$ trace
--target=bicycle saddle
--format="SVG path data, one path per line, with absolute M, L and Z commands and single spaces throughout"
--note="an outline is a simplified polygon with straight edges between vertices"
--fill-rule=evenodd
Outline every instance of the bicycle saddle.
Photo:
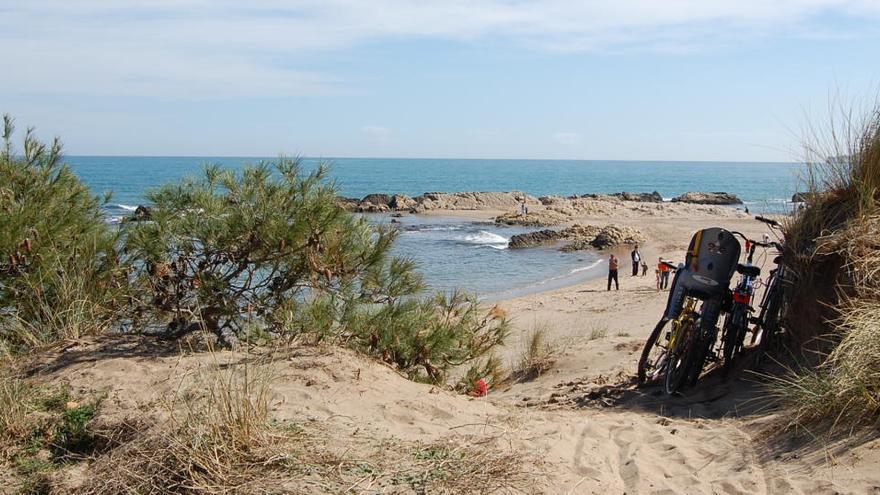
M 746 265 L 739 263 L 736 267 L 736 271 L 741 274 L 750 276 L 754 278 L 760 276 L 761 271 L 759 267 L 751 265 Z

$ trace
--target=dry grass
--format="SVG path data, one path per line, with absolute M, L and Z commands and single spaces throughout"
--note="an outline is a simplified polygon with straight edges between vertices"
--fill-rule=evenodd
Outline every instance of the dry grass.
M 819 146 L 820 139 L 812 139 L 808 145 L 810 156 L 808 182 L 809 193 L 805 207 L 786 224 L 786 260 L 795 275 L 787 291 L 790 307 L 788 332 L 796 349 L 800 350 L 801 361 L 781 376 L 770 378 L 770 391 L 787 409 L 786 426 L 809 428 L 818 423 L 830 423 L 832 433 L 849 430 L 858 424 L 875 423 L 880 416 L 880 207 L 880 104 L 876 104 L 865 119 L 855 120 L 851 113 L 842 112 L 827 132 L 831 145 Z
M 274 427 L 269 420 L 270 387 L 273 377 L 268 364 L 234 363 L 219 363 L 215 354 L 215 362 L 196 376 L 192 386 L 185 387 L 165 404 L 164 411 L 143 425 L 138 425 L 142 433 L 96 459 L 90 471 L 89 480 L 79 493 L 210 493 L 257 492 L 272 488 L 293 457 L 296 432 Z M 129 421 L 115 426 L 122 432 L 133 427 Z
M 534 379 L 551 369 L 555 362 L 558 352 L 555 346 L 548 338 L 549 331 L 546 327 L 536 326 L 529 332 L 525 336 L 519 358 L 513 369 L 511 376 L 514 380 L 521 381 L 525 381 Z

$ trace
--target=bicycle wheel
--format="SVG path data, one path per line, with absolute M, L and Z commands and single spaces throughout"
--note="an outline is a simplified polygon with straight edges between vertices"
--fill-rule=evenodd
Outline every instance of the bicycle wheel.
M 722 349 L 723 361 L 722 374 L 726 377 L 733 368 L 733 364 L 737 357 L 742 352 L 746 329 L 745 306 L 736 303 L 725 319 L 722 335 Z
M 770 287 L 767 297 L 766 308 L 764 314 L 764 318 L 761 324 L 761 333 L 760 340 L 758 344 L 758 359 L 760 360 L 771 348 L 772 343 L 775 339 L 775 336 L 779 329 L 779 318 L 782 305 L 782 291 L 777 282 Z
M 664 317 L 658 323 L 648 338 L 642 352 L 638 365 L 637 375 L 638 377 L 638 384 L 642 385 L 648 382 L 656 380 L 665 370 L 667 352 L 666 348 L 658 344 L 658 340 L 667 321 Z
M 665 372 L 664 387 L 666 394 L 673 395 L 681 388 L 689 374 L 693 358 L 694 348 L 697 339 L 695 321 L 689 316 L 677 330 L 678 336 L 675 340 L 674 347 L 669 349 Z

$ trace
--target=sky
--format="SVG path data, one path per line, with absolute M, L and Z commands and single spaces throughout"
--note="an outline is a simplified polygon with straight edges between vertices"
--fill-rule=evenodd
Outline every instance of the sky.
M 880 75 L 880 0 L 625 0 L 602 2 L 579 0 L 234 0 L 0 0 L 0 112 L 12 114 L 19 126 L 35 126 L 40 137 L 61 136 L 70 155 L 272 156 L 282 153 L 321 157 L 411 157 L 639 160 L 796 161 L 803 126 L 839 98 L 859 100 L 877 92 Z

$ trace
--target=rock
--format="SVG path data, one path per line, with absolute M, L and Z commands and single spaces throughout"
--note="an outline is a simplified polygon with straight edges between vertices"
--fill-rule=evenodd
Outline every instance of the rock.
M 396 210 L 408 210 L 416 206 L 416 201 L 408 196 L 399 194 L 394 194 L 391 198 L 387 203 L 390 208 Z
M 605 249 L 623 244 L 635 244 L 640 242 L 644 242 L 645 238 L 640 231 L 632 227 L 612 225 L 608 225 L 601 230 L 591 242 L 592 247 L 599 249 Z
M 742 204 L 742 201 L 733 194 L 724 192 L 687 192 L 672 199 L 672 202 L 689 203 L 715 205 L 727 205 Z
M 531 232 L 512 236 L 509 241 L 508 247 L 512 249 L 517 249 L 538 246 L 559 240 L 562 236 L 561 232 L 548 229 Z
M 556 226 L 565 223 L 570 220 L 570 216 L 564 213 L 552 210 L 541 210 L 532 212 L 525 216 L 518 213 L 507 213 L 495 218 L 495 222 L 508 225 L 514 225 L 534 227 L 539 227 Z
M 391 195 L 385 194 L 370 194 L 366 196 L 361 200 L 361 204 L 367 203 L 372 204 L 378 206 L 389 206 L 392 199 Z
M 623 244 L 633 244 L 645 241 L 645 236 L 637 229 L 629 226 L 607 225 L 602 227 L 593 225 L 582 225 L 576 224 L 560 232 L 563 238 L 572 241 L 561 249 L 565 251 L 574 251 L 588 249 L 605 249 Z
M 610 196 L 612 196 L 625 201 L 646 202 L 662 203 L 663 199 L 659 192 L 655 191 L 651 193 L 635 193 L 625 192 L 615 193 Z
M 356 211 L 360 204 L 360 200 L 355 198 L 351 198 L 339 196 L 336 200 L 336 204 L 343 209 L 349 211 Z
M 455 210 L 514 210 L 518 212 L 522 201 L 525 200 L 527 206 L 531 208 L 542 205 L 536 198 L 519 191 L 511 191 L 509 192 L 465 192 L 451 193 L 429 192 L 412 199 L 418 204 L 413 208 L 414 212 L 442 209 Z
M 152 216 L 152 211 L 150 207 L 144 205 L 140 205 L 134 210 L 132 217 L 128 220 L 135 221 L 147 221 L 151 220 Z

